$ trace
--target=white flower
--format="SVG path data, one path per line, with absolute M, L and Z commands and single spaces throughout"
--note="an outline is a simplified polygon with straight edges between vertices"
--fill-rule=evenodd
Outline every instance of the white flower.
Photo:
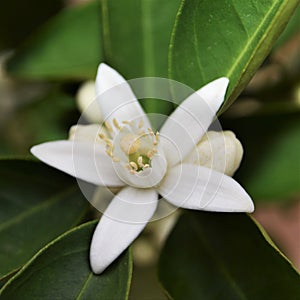
M 242 153 L 242 148 L 232 133 L 227 133 L 227 138 L 221 133 L 210 133 L 205 136 L 207 130 L 223 101 L 228 84 L 228 78 L 220 78 L 208 84 L 187 98 L 164 123 L 159 134 L 153 132 L 148 119 L 125 79 L 108 65 L 100 64 L 95 86 L 98 100 L 105 123 L 106 130 L 96 125 L 73 128 L 70 135 L 71 140 L 49 142 L 33 147 L 30 151 L 42 161 L 71 175 L 96 185 L 122 188 L 112 200 L 101 219 L 94 233 L 91 245 L 90 254 L 91 267 L 95 273 L 100 273 L 125 250 L 140 233 L 155 212 L 158 204 L 159 194 L 175 206 L 191 209 L 230 212 L 252 212 L 254 207 L 250 197 L 236 181 L 218 171 L 225 171 L 231 175 L 238 166 Z M 209 154 L 207 140 L 211 138 L 211 146 L 217 150 L 216 159 L 212 160 L 213 155 Z M 226 143 L 230 149 L 230 155 L 225 155 Z M 219 145 L 223 139 L 223 148 Z M 204 166 L 199 165 L 204 160 Z

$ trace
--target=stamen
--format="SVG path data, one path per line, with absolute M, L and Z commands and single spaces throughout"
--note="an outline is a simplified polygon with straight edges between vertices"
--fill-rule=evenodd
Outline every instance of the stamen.
M 152 129 L 150 128 L 148 128 L 148 130 L 151 136 L 154 136 L 154 133 Z
M 140 129 L 144 126 L 144 124 L 143 120 L 140 120 L 138 126 L 139 130 Z
M 155 140 L 153 141 L 153 145 L 157 145 L 159 141 L 159 132 L 157 131 L 155 135 Z
M 134 171 L 137 171 L 138 169 L 138 167 L 136 163 L 132 161 L 129 163 L 131 167 L 132 167 Z
M 107 146 L 110 146 L 108 147 L 113 148 L 113 145 L 110 139 L 106 138 L 103 140 L 106 142 Z
M 111 158 L 113 158 L 113 154 L 111 150 L 109 149 L 107 149 L 106 152 Z
M 132 126 L 132 122 L 130 121 L 124 120 L 126 121 L 122 121 L 123 124 L 127 125 Z
M 119 130 L 121 130 L 121 127 L 116 119 L 114 117 L 113 122 L 114 126 Z
M 107 129 L 111 132 L 113 131 L 113 129 L 109 122 L 107 121 L 104 122 L 104 123 Z
M 139 167 L 143 168 L 144 167 L 143 160 L 142 156 L 139 156 L 137 160 Z
M 151 160 L 158 151 L 157 146 L 159 142 L 159 132 L 154 133 L 152 129 L 148 128 L 144 130 L 144 123 L 143 119 L 138 122 L 129 121 L 125 120 L 120 123 L 115 118 L 109 123 L 107 120 L 104 124 L 109 131 L 119 130 L 120 138 L 118 141 L 120 148 L 126 155 L 128 160 L 123 165 L 131 174 L 135 174 L 146 169 L 151 167 Z M 118 163 L 123 161 L 123 159 L 120 159 L 118 154 L 119 148 L 115 149 L 113 140 L 108 135 L 107 137 L 104 133 L 100 133 L 99 136 L 106 144 L 106 152 L 111 158 L 114 162 Z M 128 132 L 126 129 L 129 125 Z

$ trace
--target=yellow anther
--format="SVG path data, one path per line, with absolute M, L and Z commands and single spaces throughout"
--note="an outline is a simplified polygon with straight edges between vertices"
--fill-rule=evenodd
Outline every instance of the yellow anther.
M 152 129 L 150 128 L 148 128 L 148 130 L 151 136 L 154 136 L 154 133 Z
M 143 160 L 142 156 L 139 156 L 137 160 L 137 162 L 139 166 L 139 167 L 143 168 L 144 167 Z
M 123 123 L 123 124 L 132 126 L 132 122 L 126 120 L 121 122 Z
M 140 120 L 138 126 L 139 129 L 143 127 L 144 125 L 144 124 L 143 120 Z
M 113 121 L 114 126 L 118 129 L 120 130 L 121 128 L 117 120 L 114 118 Z
M 112 149 L 113 147 L 113 145 L 110 139 L 106 138 L 103 140 L 106 142 L 107 146 L 111 147 Z
M 156 140 L 158 141 L 159 140 L 159 136 L 160 136 L 159 132 L 157 130 L 155 137 L 156 135 Z
M 113 131 L 113 129 L 108 121 L 105 121 L 104 123 L 107 129 L 111 132 Z
M 114 157 L 113 156 L 111 149 L 107 149 L 106 152 L 110 157 Z
M 109 131 L 118 130 L 119 137 L 116 142 L 118 141 L 118 147 L 113 147 L 115 146 L 112 139 L 108 137 L 104 134 L 100 132 L 99 136 L 106 144 L 106 152 L 111 158 L 115 162 L 119 162 L 124 161 L 118 157 L 118 151 L 122 150 L 126 155 L 130 163 L 124 164 L 124 168 L 126 168 L 131 174 L 135 174 L 143 170 L 151 167 L 151 159 L 158 151 L 156 146 L 159 142 L 159 132 L 154 133 L 152 129 L 148 128 L 144 131 L 144 123 L 142 119 L 138 123 L 131 121 L 122 121 L 121 127 L 116 118 L 110 123 L 106 120 L 105 125 Z M 129 127 L 125 126 L 128 125 Z
M 138 167 L 136 163 L 132 161 L 129 163 L 133 170 L 136 171 L 138 170 Z

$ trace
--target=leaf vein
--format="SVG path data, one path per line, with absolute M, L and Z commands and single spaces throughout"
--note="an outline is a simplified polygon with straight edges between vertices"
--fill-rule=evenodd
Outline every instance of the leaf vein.
M 91 272 L 86 279 L 83 284 L 81 289 L 79 293 L 76 297 L 76 298 L 74 299 L 79 300 L 82 298 L 83 294 L 87 287 L 90 281 L 93 276 L 93 273 Z
M 51 205 L 60 200 L 65 196 L 75 191 L 75 187 L 74 186 L 70 188 L 46 200 L 41 202 L 40 204 L 33 207 L 32 207 L 24 212 L 19 214 L 12 218 L 10 220 L 5 222 L 0 225 L 0 232 L 8 227 L 18 223 L 25 219 L 29 217 L 33 214 Z

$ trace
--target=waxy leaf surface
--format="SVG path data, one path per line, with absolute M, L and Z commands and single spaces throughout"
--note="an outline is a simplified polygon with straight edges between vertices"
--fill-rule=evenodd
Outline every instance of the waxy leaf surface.
M 89 260 L 89 252 L 90 242 L 97 220 L 80 226 L 64 234 L 49 244 L 44 248 L 19 272 L 0 290 L 0 295 L 1 299 L 27 300 L 36 299 L 43 299 L 47 300 L 60 299 L 66 300 L 70 299 L 88 299 L 103 300 L 114 299 L 123 300 L 128 299 L 132 270 L 132 263 L 129 251 L 120 256 L 113 264 L 100 275 L 94 275 L 90 269 Z
M 170 47 L 169 60 L 169 74 L 171 78 L 186 84 L 193 88 L 197 89 L 216 78 L 224 76 L 230 78 L 230 84 L 226 97 L 227 101 L 223 108 L 227 108 L 238 96 L 270 51 L 274 43 L 284 28 L 298 4 L 297 0 L 238 1 L 238 0 L 221 1 L 197 0 L 183 0 L 177 16 Z
M 178 222 L 168 239 L 161 255 L 159 277 L 165 288 L 171 297 L 176 300 L 185 299 L 204 299 L 241 300 L 249 299 L 262 300 L 269 299 L 278 300 L 282 299 L 295 300 L 300 294 L 300 276 L 285 258 L 266 240 L 264 235 L 247 214 L 237 214 L 194 212 L 183 215 Z
M 67 230 L 80 223 L 87 211 L 88 203 L 82 195 L 74 179 L 41 163 L 33 161 L 2 159 L 0 163 L 0 247 L 0 279 L 21 267 L 39 250 L 49 242 Z

